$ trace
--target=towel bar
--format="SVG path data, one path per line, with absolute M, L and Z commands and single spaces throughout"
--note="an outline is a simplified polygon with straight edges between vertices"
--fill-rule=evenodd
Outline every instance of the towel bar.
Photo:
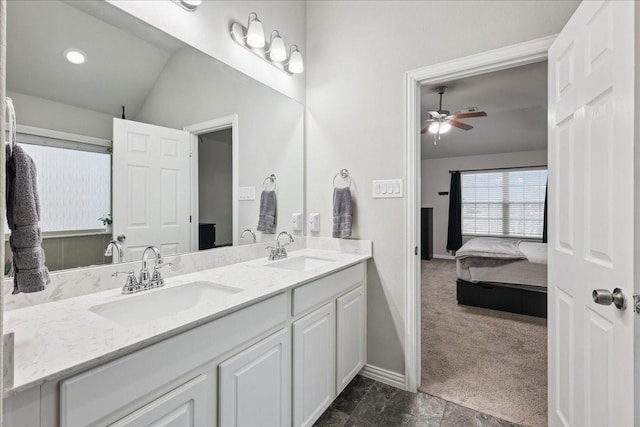
M 344 179 L 347 179 L 348 181 L 348 186 L 346 187 L 351 187 L 351 179 L 349 173 L 347 169 L 341 169 L 333 178 L 333 187 L 336 188 L 336 181 L 335 181 L 338 176 L 340 176 Z

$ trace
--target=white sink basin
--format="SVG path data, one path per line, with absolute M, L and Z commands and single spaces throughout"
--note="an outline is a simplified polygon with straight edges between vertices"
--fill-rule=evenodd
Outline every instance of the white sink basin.
M 208 301 L 213 300 L 243 291 L 242 289 L 221 285 L 205 281 L 197 281 L 174 287 L 145 291 L 131 296 L 127 296 L 120 300 L 93 306 L 89 310 L 96 314 L 125 326 L 145 323 L 173 315 L 182 311 L 188 310 Z
M 307 256 L 299 256 L 278 261 L 268 264 L 269 267 L 299 271 L 309 271 L 326 265 L 335 262 L 335 260 L 326 258 Z

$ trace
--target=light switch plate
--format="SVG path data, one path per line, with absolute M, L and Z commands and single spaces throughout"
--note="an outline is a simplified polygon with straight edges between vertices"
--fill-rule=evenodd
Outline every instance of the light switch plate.
M 320 230 L 320 214 L 318 213 L 310 213 L 309 216 L 309 223 L 310 231 L 313 232 L 319 232 Z
M 255 200 L 255 187 L 239 187 L 238 190 L 238 200 L 245 201 L 250 201 Z
M 389 180 L 374 180 L 372 184 L 372 198 L 403 198 L 403 179 L 391 179 Z

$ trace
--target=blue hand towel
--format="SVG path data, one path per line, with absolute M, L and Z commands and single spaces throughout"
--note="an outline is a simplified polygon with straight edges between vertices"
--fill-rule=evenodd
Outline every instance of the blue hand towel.
M 38 223 L 40 219 L 40 208 L 37 187 L 37 175 L 35 163 L 20 146 L 16 144 L 11 155 L 8 145 L 6 149 L 6 192 L 7 220 L 11 230 L 10 245 L 13 255 L 13 261 L 15 274 L 13 295 L 21 292 L 28 293 L 42 291 L 50 281 L 49 272 L 45 264 L 45 255 L 41 245 L 42 240 L 41 233 Z

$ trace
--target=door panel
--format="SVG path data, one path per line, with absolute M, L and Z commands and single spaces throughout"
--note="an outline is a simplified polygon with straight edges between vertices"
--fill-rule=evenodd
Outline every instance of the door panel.
M 364 287 L 360 287 L 337 299 L 337 375 L 336 394 L 339 394 L 350 382 L 366 363 L 365 358 L 365 306 Z
M 629 304 L 634 292 L 634 110 L 634 17 L 636 4 L 624 1 L 591 1 L 582 3 L 549 50 L 549 208 L 552 220 L 549 225 L 549 424 L 572 426 L 632 426 L 634 421 L 633 311 L 631 307 L 621 310 L 612 305 L 597 305 L 592 298 L 592 290 L 621 288 Z
M 162 255 L 168 255 L 190 251 L 190 190 L 189 133 L 183 131 L 120 119 L 114 119 L 113 168 L 113 222 L 114 236 L 125 235 L 126 239 L 123 243 L 125 262 L 139 259 L 145 247 L 151 244 L 162 249 Z

